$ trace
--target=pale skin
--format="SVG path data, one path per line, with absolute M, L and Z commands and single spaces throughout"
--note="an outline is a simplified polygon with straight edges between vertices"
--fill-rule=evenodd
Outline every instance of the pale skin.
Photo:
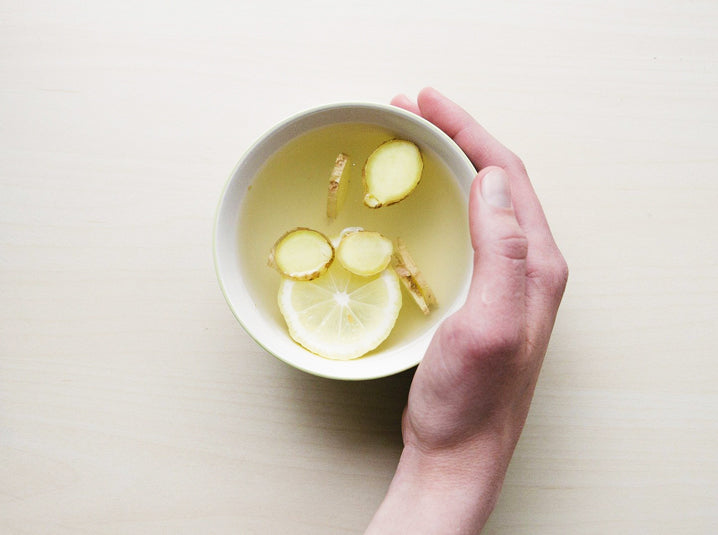
M 465 110 L 432 88 L 421 90 L 416 102 L 403 95 L 395 97 L 391 103 L 426 118 L 452 137 L 479 170 L 471 188 L 469 204 L 469 223 L 474 256 L 474 269 L 469 294 L 464 306 L 440 326 L 415 374 L 402 420 L 404 449 L 390 487 L 365 534 L 430 534 L 475 535 L 480 532 L 496 504 L 512 454 L 522 431 L 568 277 L 567 264 L 558 249 L 522 161 L 487 132 Z

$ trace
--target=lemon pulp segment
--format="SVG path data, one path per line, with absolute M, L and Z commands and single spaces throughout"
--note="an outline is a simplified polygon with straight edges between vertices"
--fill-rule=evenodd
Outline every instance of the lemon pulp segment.
M 373 277 L 362 277 L 350 273 L 335 261 L 322 276 L 310 281 L 282 280 L 278 295 L 279 308 L 286 321 L 291 337 L 309 351 L 330 359 L 347 360 L 359 357 L 374 349 L 386 339 L 392 330 L 401 308 L 401 291 L 398 279 L 392 268 L 388 268 Z

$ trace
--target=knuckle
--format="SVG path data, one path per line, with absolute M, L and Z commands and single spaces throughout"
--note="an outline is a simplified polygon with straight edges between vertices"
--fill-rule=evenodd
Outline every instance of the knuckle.
M 569 275 L 569 268 L 568 264 L 563 256 L 559 255 L 554 271 L 557 281 L 558 286 L 563 290 L 567 286 Z
M 495 251 L 500 256 L 513 260 L 524 260 L 527 258 L 529 245 L 527 237 L 522 234 L 517 233 L 498 237 L 494 243 Z
M 559 251 L 557 251 L 547 263 L 546 270 L 545 268 L 547 281 L 550 287 L 556 290 L 563 292 L 567 284 L 569 272 L 567 263 Z
M 563 294 L 568 282 L 569 274 L 569 268 L 567 263 L 563 256 L 557 250 L 556 254 L 541 262 L 537 269 L 533 270 L 529 275 L 541 288 L 545 292 L 560 298 Z
M 524 162 L 519 156 L 512 152 L 511 151 L 508 162 L 509 166 L 513 171 L 526 175 L 528 175 L 528 171 Z

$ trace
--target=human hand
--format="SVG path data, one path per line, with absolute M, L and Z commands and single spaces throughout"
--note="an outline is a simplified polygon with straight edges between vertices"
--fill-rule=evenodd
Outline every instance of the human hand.
M 423 89 L 415 103 L 401 95 L 391 103 L 425 117 L 454 139 L 479 171 L 470 191 L 469 222 L 475 265 L 466 304 L 440 326 L 414 376 L 402 422 L 404 450 L 392 484 L 367 533 L 478 533 L 496 502 L 512 454 L 524 424 L 568 276 L 567 266 L 553 239 L 545 217 L 521 160 L 484 130 L 466 111 L 431 88 Z

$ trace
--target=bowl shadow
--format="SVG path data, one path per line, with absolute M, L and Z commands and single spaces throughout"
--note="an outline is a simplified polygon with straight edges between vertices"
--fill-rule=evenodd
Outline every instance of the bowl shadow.
M 330 379 L 311 375 L 292 368 L 287 368 L 289 395 L 299 421 L 307 430 L 332 447 L 347 447 L 354 451 L 378 450 L 389 450 L 398 455 L 402 450 L 401 420 L 415 368 L 384 378 L 360 381 L 349 381 Z

